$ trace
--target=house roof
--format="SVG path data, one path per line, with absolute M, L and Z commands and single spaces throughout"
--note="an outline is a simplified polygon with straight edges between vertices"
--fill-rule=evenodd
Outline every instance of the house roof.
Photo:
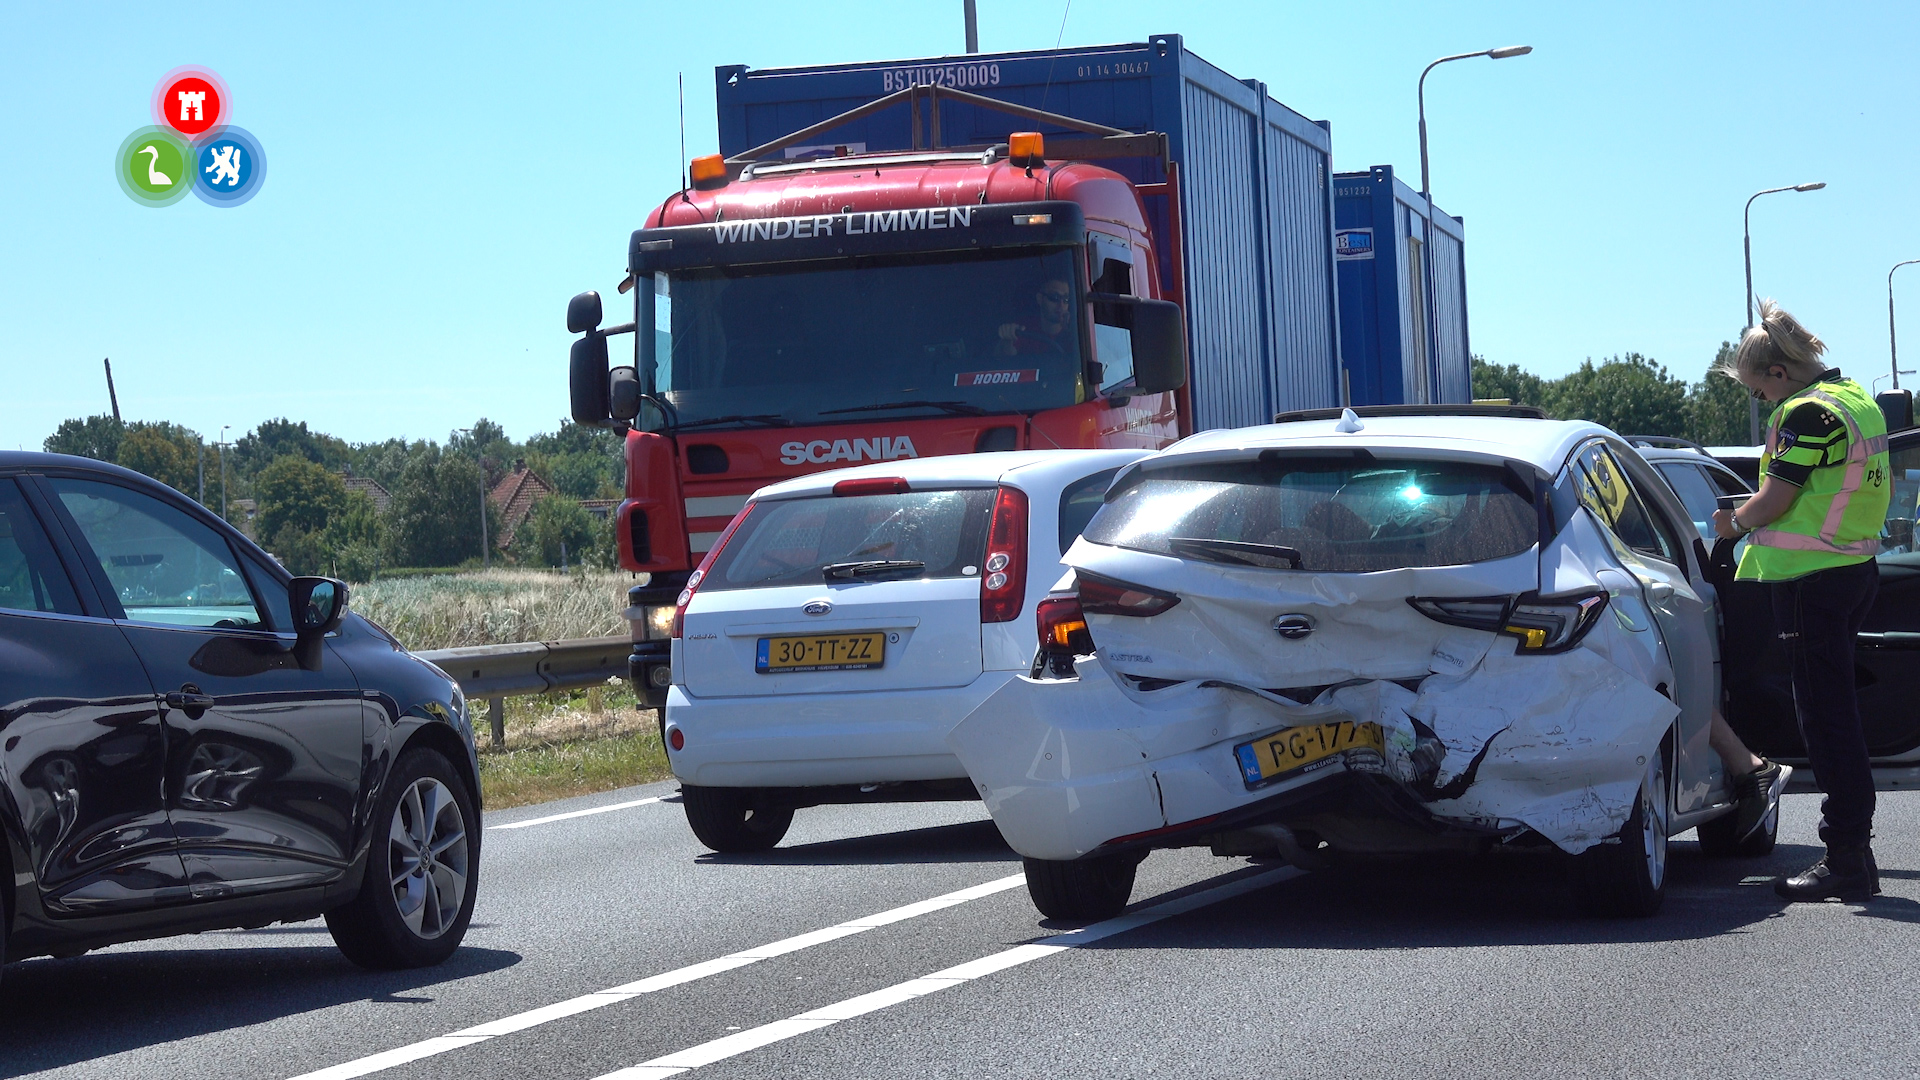
M 348 490 L 361 492 L 367 495 L 374 505 L 377 512 L 384 514 L 388 509 L 392 500 L 390 493 L 373 478 L 345 475 L 342 480 Z
M 489 498 L 500 511 L 502 522 L 498 545 L 502 548 L 510 546 L 515 532 L 531 513 L 535 503 L 541 498 L 554 492 L 554 488 L 522 463 L 516 463 L 516 468 L 497 483 L 489 493 Z

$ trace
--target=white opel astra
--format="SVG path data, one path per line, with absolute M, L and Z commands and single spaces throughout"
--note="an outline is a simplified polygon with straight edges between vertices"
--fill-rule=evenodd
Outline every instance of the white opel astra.
M 820 804 L 981 798 L 945 740 L 954 724 L 1011 680 L 1030 673 L 1035 657 L 1033 608 L 1065 570 L 1059 559 L 1097 508 L 1116 471 L 1150 453 L 1144 450 L 1056 450 L 975 454 L 883 463 L 807 476 L 760 489 L 722 535 L 681 594 L 671 630 L 672 684 L 665 711 L 664 736 L 689 823 L 703 844 L 722 852 L 762 850 L 780 842 L 796 809 Z
M 1703 846 L 1741 855 L 1772 846 L 1777 810 L 1748 841 L 1728 835 L 1736 802 L 1707 732 L 1720 698 L 1718 611 L 1696 532 L 1668 484 L 1626 443 L 1602 427 L 1460 408 L 1461 415 L 1338 415 L 1197 435 L 1121 471 L 1067 561 L 1074 574 L 1035 611 L 1044 658 L 1033 678 L 1009 679 L 956 727 L 949 741 L 1006 839 L 1024 857 L 1031 894 L 1047 916 L 1105 918 L 1125 907 L 1137 864 L 1152 848 L 1202 846 L 1218 854 L 1278 857 L 1307 867 L 1333 855 L 1538 845 L 1576 854 L 1586 903 L 1598 912 L 1649 914 L 1663 897 L 1668 837 L 1700 826 Z

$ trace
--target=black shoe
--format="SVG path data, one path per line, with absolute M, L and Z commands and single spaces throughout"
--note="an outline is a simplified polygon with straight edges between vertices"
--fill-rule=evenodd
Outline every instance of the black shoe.
M 1775 893 L 1790 901 L 1820 901 L 1834 897 L 1849 902 L 1864 902 L 1879 891 L 1877 868 L 1868 849 L 1854 849 L 1830 853 L 1800 875 L 1775 879 Z
M 1737 842 L 1749 839 L 1763 826 L 1769 815 L 1777 810 L 1780 796 L 1793 772 L 1792 768 L 1763 758 L 1760 767 L 1734 781 L 1732 786 L 1738 805 L 1735 815 L 1734 835 Z

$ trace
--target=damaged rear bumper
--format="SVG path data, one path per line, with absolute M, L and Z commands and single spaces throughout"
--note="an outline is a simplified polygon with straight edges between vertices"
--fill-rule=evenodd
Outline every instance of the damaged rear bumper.
M 1049 681 L 1015 678 L 956 725 L 948 739 L 1010 845 L 1024 856 L 1062 861 L 1120 849 L 1198 844 L 1251 826 L 1308 824 L 1340 845 L 1402 848 L 1533 830 L 1568 852 L 1578 852 L 1616 833 L 1629 815 L 1646 764 L 1678 712 L 1673 703 L 1599 654 L 1584 648 L 1551 657 L 1513 657 L 1509 646 L 1495 645 L 1465 672 L 1428 676 L 1415 691 L 1395 682 L 1371 681 L 1332 689 L 1304 705 L 1265 691 L 1217 682 L 1191 682 L 1145 692 L 1120 684 L 1094 659 L 1081 661 L 1079 679 Z M 1279 730 L 1342 721 L 1380 724 L 1386 751 L 1345 750 L 1250 789 L 1234 747 Z

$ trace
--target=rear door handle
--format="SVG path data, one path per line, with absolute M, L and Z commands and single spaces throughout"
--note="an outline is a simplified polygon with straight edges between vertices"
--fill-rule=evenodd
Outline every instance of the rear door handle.
M 1648 584 L 1647 589 L 1650 599 L 1656 602 L 1663 602 L 1673 597 L 1676 590 L 1673 584 L 1662 581 L 1653 581 Z

